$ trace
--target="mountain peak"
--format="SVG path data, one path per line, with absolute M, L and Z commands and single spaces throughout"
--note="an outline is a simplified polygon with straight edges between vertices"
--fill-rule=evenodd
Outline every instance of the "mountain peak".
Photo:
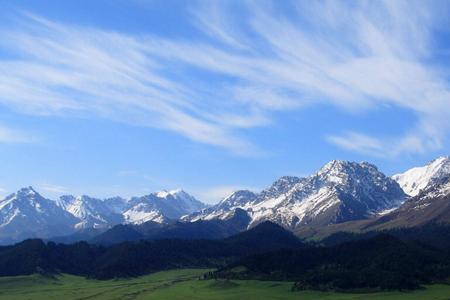
M 166 222 L 170 219 L 174 220 L 201 210 L 207 206 L 181 189 L 168 191 L 166 190 L 154 193 L 141 197 L 133 197 L 127 204 L 127 208 L 124 213 L 125 220 L 129 223 L 141 223 L 149 221 L 153 221 L 161 223 Z
M 243 201 L 247 201 L 247 199 L 252 199 L 256 198 L 256 194 L 253 192 L 249 190 L 240 190 L 233 192 L 228 196 L 221 200 L 219 203 L 238 203 Z
M 317 174 L 320 175 L 331 173 L 342 173 L 348 170 L 350 166 L 356 164 L 348 161 L 338 160 L 332 160 L 324 165 L 318 172 Z
M 2 202 L 8 202 L 12 201 L 21 202 L 36 202 L 36 203 L 44 200 L 44 198 L 30 186 L 28 187 L 24 187 L 20 189 L 16 192 L 6 197 Z
M 180 188 L 176 189 L 170 190 L 163 190 L 155 193 L 156 196 L 162 198 L 166 198 L 171 195 L 172 196 L 176 197 L 177 196 L 190 196 L 190 195 Z
M 441 156 L 431 161 L 427 164 L 425 166 L 412 168 L 403 173 L 397 174 L 392 176 L 393 179 L 396 180 L 405 192 L 406 193 L 411 196 L 415 196 L 419 194 L 423 190 L 428 188 L 446 176 L 450 175 L 450 156 Z
M 349 173 L 348 172 L 358 168 L 361 169 L 367 169 L 371 170 L 378 171 L 378 168 L 374 165 L 368 162 L 364 161 L 360 162 L 361 163 L 356 162 L 341 160 L 332 160 L 326 164 L 320 169 L 318 173 L 326 173 L 332 171 L 345 172 Z
M 437 163 L 439 164 L 444 162 L 450 160 L 450 156 L 439 156 L 439 157 L 433 160 L 428 164 L 432 164 Z
M 321 168 L 313 177 L 319 178 L 321 182 L 325 183 L 342 185 L 346 185 L 354 183 L 358 183 L 363 180 L 368 181 L 367 177 L 369 177 L 375 181 L 382 181 L 386 176 L 379 171 L 376 166 L 367 162 L 361 162 L 361 163 L 339 160 L 332 160 Z
M 297 182 L 301 179 L 299 177 L 293 176 L 284 176 L 280 177 L 277 181 L 274 182 L 277 183 L 290 183 Z
M 26 195 L 34 195 L 38 194 L 34 189 L 32 186 L 27 186 L 29 187 L 24 187 L 18 190 L 17 194 Z
M 192 220 L 217 218 L 223 219 L 232 211 L 237 208 L 241 208 L 247 212 L 251 219 L 250 225 L 257 224 L 264 221 L 272 221 L 289 228 L 297 227 L 301 225 L 319 225 L 337 223 L 365 218 L 382 211 L 396 207 L 402 203 L 406 195 L 395 181 L 381 173 L 374 165 L 366 162 L 359 163 L 340 160 L 334 160 L 329 162 L 316 173 L 308 177 L 301 178 L 290 176 L 281 177 L 268 188 L 257 194 L 247 191 L 237 191 L 214 206 L 195 215 Z

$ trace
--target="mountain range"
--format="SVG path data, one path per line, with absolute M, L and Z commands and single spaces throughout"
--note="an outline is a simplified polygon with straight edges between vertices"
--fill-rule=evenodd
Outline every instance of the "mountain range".
M 232 211 L 238 208 L 246 210 L 251 219 L 250 226 L 268 220 L 277 223 L 287 228 L 294 228 L 306 225 L 322 226 L 354 220 L 364 219 L 397 207 L 404 202 L 407 196 L 396 181 L 384 175 L 373 165 L 365 162 L 359 163 L 334 160 L 325 165 L 316 173 L 308 177 L 301 178 L 295 177 L 283 177 L 276 181 L 272 186 L 258 194 L 247 191 L 237 191 L 217 204 L 185 218 L 189 220 L 224 218 Z
M 71 195 L 65 195 L 56 200 L 51 200 L 43 197 L 31 187 L 21 189 L 0 201 L 0 243 L 5 244 L 16 242 L 28 238 L 46 238 L 76 234 L 80 232 L 91 232 L 100 233 L 118 224 L 141 224 L 146 222 L 167 223 L 171 220 L 175 220 L 206 207 L 207 206 L 182 190 L 164 191 L 150 194 L 145 196 L 126 199 L 118 197 L 105 199 L 93 198 L 85 195 L 76 197 Z M 86 236 L 81 234 L 80 238 Z
M 251 228 L 265 221 L 270 221 L 297 232 L 332 232 L 340 230 L 371 230 L 422 225 L 431 222 L 450 222 L 450 157 L 440 157 L 427 164 L 390 177 L 382 173 L 375 165 L 365 162 L 360 163 L 336 160 L 330 161 L 312 175 L 305 177 L 284 176 L 277 180 L 269 187 L 258 193 L 246 190 L 236 191 L 215 205 L 207 206 L 182 190 L 156 192 L 148 195 L 126 199 L 119 197 L 100 199 L 84 196 L 62 196 L 56 200 L 46 199 L 31 187 L 24 188 L 0 201 L 0 243 L 6 244 L 32 237 L 47 238 L 69 236 L 78 236 L 75 240 L 91 238 L 106 242 L 160 237 L 183 238 L 224 238 L 244 229 Z

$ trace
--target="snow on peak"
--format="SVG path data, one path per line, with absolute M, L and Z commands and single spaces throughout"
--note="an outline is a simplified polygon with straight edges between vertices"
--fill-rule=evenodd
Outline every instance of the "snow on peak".
M 170 196 L 177 197 L 182 197 L 191 196 L 184 191 L 185 190 L 179 189 L 175 189 L 173 190 L 163 190 L 155 193 L 156 196 L 162 198 L 167 198 Z
M 20 189 L 15 193 L 11 194 L 1 201 L 0 209 L 5 205 L 8 203 L 14 202 L 18 202 L 22 203 L 22 205 L 26 204 L 31 205 L 36 207 L 40 207 L 40 202 L 44 202 L 48 199 L 45 199 L 30 186 L 29 187 L 25 187 Z
M 28 186 L 28 187 L 21 188 L 17 193 L 19 195 L 38 195 L 38 194 L 34 189 L 32 186 Z
M 166 190 L 161 191 L 157 192 L 156 191 L 156 196 L 162 198 L 167 198 L 170 194 L 170 192 Z
M 393 179 L 396 180 L 405 192 L 407 194 L 411 196 L 415 196 L 419 194 L 421 190 L 427 189 L 428 188 L 435 183 L 446 176 L 450 175 L 450 156 L 442 156 L 430 162 L 426 165 L 421 167 L 416 167 L 406 171 L 406 172 L 392 176 Z
M 367 162 L 363 162 L 359 163 L 355 162 L 339 160 L 332 160 L 326 164 L 318 171 L 317 175 L 323 175 L 331 173 L 343 173 L 352 174 L 356 173 L 361 170 L 364 170 L 372 173 L 379 172 L 376 166 Z
M 12 238 L 17 235 L 18 240 L 31 236 L 44 238 L 69 234 L 78 229 L 89 228 L 110 227 L 120 223 L 139 223 L 149 221 L 166 222 L 170 219 L 178 219 L 183 216 L 205 208 L 205 205 L 181 189 L 160 192 L 140 197 L 134 197 L 128 200 L 118 197 L 103 199 L 94 198 L 84 195 L 79 196 L 65 195 L 60 197 L 54 201 L 43 197 L 31 187 L 25 187 L 10 195 L 0 201 L 0 236 L 7 236 Z
M 66 195 L 61 197 L 55 202 L 61 207 L 79 220 L 79 222 L 75 227 L 79 229 L 81 228 L 94 227 L 96 228 L 101 227 L 108 227 L 119 223 L 123 221 L 123 217 L 112 209 L 108 204 L 108 203 L 102 200 L 84 195 L 78 196 Z
M 243 201 L 241 200 L 246 200 L 249 198 L 253 198 L 257 195 L 251 191 L 247 190 L 239 190 L 234 192 L 233 192 L 228 196 L 221 200 L 221 203 L 238 202 Z
M 383 174 L 373 165 L 365 162 L 360 163 L 337 160 L 333 160 L 325 165 L 316 173 L 308 177 L 302 178 L 288 176 L 282 177 L 276 181 L 268 188 L 257 194 L 247 191 L 239 191 L 234 193 L 214 206 L 191 216 L 189 220 L 224 218 L 232 211 L 238 208 L 245 210 L 250 215 L 252 225 L 265 220 L 270 220 L 287 227 L 296 227 L 303 224 L 328 224 L 363 218 L 375 213 L 398 206 L 403 202 L 405 195 L 397 183 Z
M 416 198 L 428 199 L 432 199 L 444 197 L 450 195 L 450 175 L 441 178 L 434 181 L 435 184 L 431 185 L 426 189 L 421 191 L 421 192 Z
M 0 235 L 4 236 L 9 234 L 11 238 L 19 237 L 25 232 L 33 237 L 33 233 L 37 233 L 41 232 L 48 235 L 40 237 L 48 237 L 49 229 L 56 230 L 50 232 L 55 232 L 69 228 L 74 225 L 75 219 L 57 205 L 54 201 L 44 198 L 31 187 L 27 187 L 19 190 L 15 193 L 8 196 L 0 202 Z
M 140 223 L 148 221 L 165 222 L 169 219 L 178 219 L 186 215 L 191 214 L 206 207 L 206 205 L 196 199 L 181 189 L 177 189 L 168 191 L 166 190 L 158 192 L 141 197 L 133 197 L 128 203 L 127 209 L 125 210 L 124 215 L 126 222 L 131 223 Z

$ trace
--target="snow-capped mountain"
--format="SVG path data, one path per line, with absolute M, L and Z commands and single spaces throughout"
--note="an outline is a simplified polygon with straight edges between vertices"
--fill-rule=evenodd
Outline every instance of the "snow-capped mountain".
M 419 226 L 431 223 L 450 223 L 450 175 L 448 175 L 439 179 L 434 179 L 432 184 L 421 190 L 419 194 L 409 199 L 401 206 L 396 210 L 375 220 L 375 221 L 365 225 L 366 229 L 385 229 L 403 227 Z
M 225 218 L 234 210 L 238 208 L 246 210 L 251 219 L 250 226 L 266 220 L 273 221 L 286 227 L 293 228 L 303 225 L 324 225 L 365 218 L 399 206 L 405 200 L 406 196 L 396 181 L 379 172 L 375 166 L 365 162 L 361 163 L 333 160 L 320 169 L 316 174 L 305 178 L 289 177 L 283 177 L 278 180 L 269 188 L 257 194 L 247 191 L 239 191 L 226 198 L 216 205 L 185 218 L 192 221 L 203 219 Z
M 167 220 L 171 219 L 175 220 L 180 218 L 185 215 L 191 214 L 206 207 L 204 204 L 182 190 L 178 189 L 179 190 L 163 191 L 140 197 L 134 197 L 129 201 L 126 209 L 123 214 L 126 222 L 131 223 L 138 224 L 150 221 L 161 223 L 167 222 Z
M 67 235 L 81 229 L 105 229 L 121 223 L 141 224 L 150 221 L 166 224 L 172 224 L 171 220 L 193 221 L 219 219 L 223 221 L 238 220 L 239 228 L 245 226 L 250 227 L 267 220 L 275 222 L 287 228 L 297 228 L 304 226 L 317 228 L 328 225 L 364 219 L 366 226 L 405 226 L 424 223 L 433 220 L 450 220 L 450 157 L 441 157 L 422 167 L 414 168 L 402 174 L 387 177 L 373 165 L 366 162 L 359 163 L 335 160 L 326 164 L 315 174 L 302 178 L 290 176 L 281 177 L 268 188 L 258 193 L 246 190 L 237 191 L 213 206 L 208 207 L 182 190 L 162 191 L 139 197 L 98 199 L 85 196 L 63 196 L 55 201 L 44 198 L 31 187 L 24 188 L 0 201 L 0 242 L 13 241 L 31 237 L 46 237 Z
M 123 214 L 123 213 L 126 209 L 128 204 L 128 200 L 121 197 L 111 197 L 113 198 L 108 198 L 103 200 L 105 203 L 110 209 L 112 211 L 115 213 L 119 214 Z
M 450 175 L 450 157 L 444 156 L 436 159 L 424 166 L 420 167 L 413 168 L 403 173 L 392 176 L 393 179 L 397 181 L 405 192 L 407 194 L 411 196 L 415 196 L 419 194 L 421 190 L 427 189 L 444 177 Z
M 72 231 L 75 224 L 77 223 L 77 219 L 57 205 L 54 201 L 44 198 L 31 187 L 21 189 L 17 192 L 8 196 L 4 199 L 0 201 L 0 239 L 5 240 L 11 240 L 15 241 L 20 239 L 39 236 L 40 237 L 47 237 L 55 235 L 67 234 Z
M 240 190 L 233 193 L 229 196 L 224 199 L 217 204 L 206 209 L 197 211 L 190 215 L 183 217 L 183 220 L 188 221 L 196 221 L 201 219 L 205 220 L 220 219 L 226 219 L 230 216 L 233 215 L 236 209 L 242 209 L 249 210 L 254 202 L 258 197 L 258 195 L 250 191 L 246 190 Z
M 85 195 L 75 197 L 71 195 L 65 195 L 67 196 L 62 196 L 56 201 L 57 205 L 77 218 L 79 221 L 75 226 L 76 229 L 93 228 L 106 228 L 123 222 L 123 218 L 122 214 L 115 211 L 116 206 L 109 206 L 110 203 L 96 198 L 92 198 Z
M 134 197 L 128 200 L 119 197 L 104 199 L 92 198 L 84 195 L 75 197 L 71 195 L 62 196 L 56 200 L 47 199 L 38 194 L 32 187 L 24 188 L 0 201 L 0 243 L 16 242 L 26 238 L 37 237 L 43 238 L 66 235 L 82 229 L 106 229 L 121 223 L 129 223 L 138 224 L 148 221 L 153 221 L 161 223 L 165 223 L 172 219 L 176 220 L 183 216 L 206 207 L 205 205 L 182 190 L 164 191 L 141 197 Z

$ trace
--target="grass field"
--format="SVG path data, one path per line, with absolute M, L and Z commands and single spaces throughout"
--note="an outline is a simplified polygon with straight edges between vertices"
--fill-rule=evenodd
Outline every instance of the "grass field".
M 104 299 L 112 300 L 117 299 L 130 300 L 149 299 L 154 300 L 165 299 L 169 300 L 184 299 L 209 299 L 213 300 L 228 299 L 243 299 L 247 300 L 258 299 L 289 299 L 316 300 L 320 299 L 333 300 L 360 300 L 364 299 L 375 300 L 382 299 L 403 300 L 450 300 L 450 285 L 437 285 L 429 286 L 422 290 L 406 293 L 397 292 L 366 294 L 352 294 L 313 292 L 291 292 L 292 283 L 280 282 L 243 281 L 233 281 L 197 280 L 198 276 L 208 270 L 190 269 L 161 272 L 151 275 L 133 279 L 112 280 L 106 281 L 89 280 L 81 277 L 66 275 L 49 278 L 38 275 L 0 278 L 0 299 L 17 300 L 44 300 L 54 299 L 71 300 Z

